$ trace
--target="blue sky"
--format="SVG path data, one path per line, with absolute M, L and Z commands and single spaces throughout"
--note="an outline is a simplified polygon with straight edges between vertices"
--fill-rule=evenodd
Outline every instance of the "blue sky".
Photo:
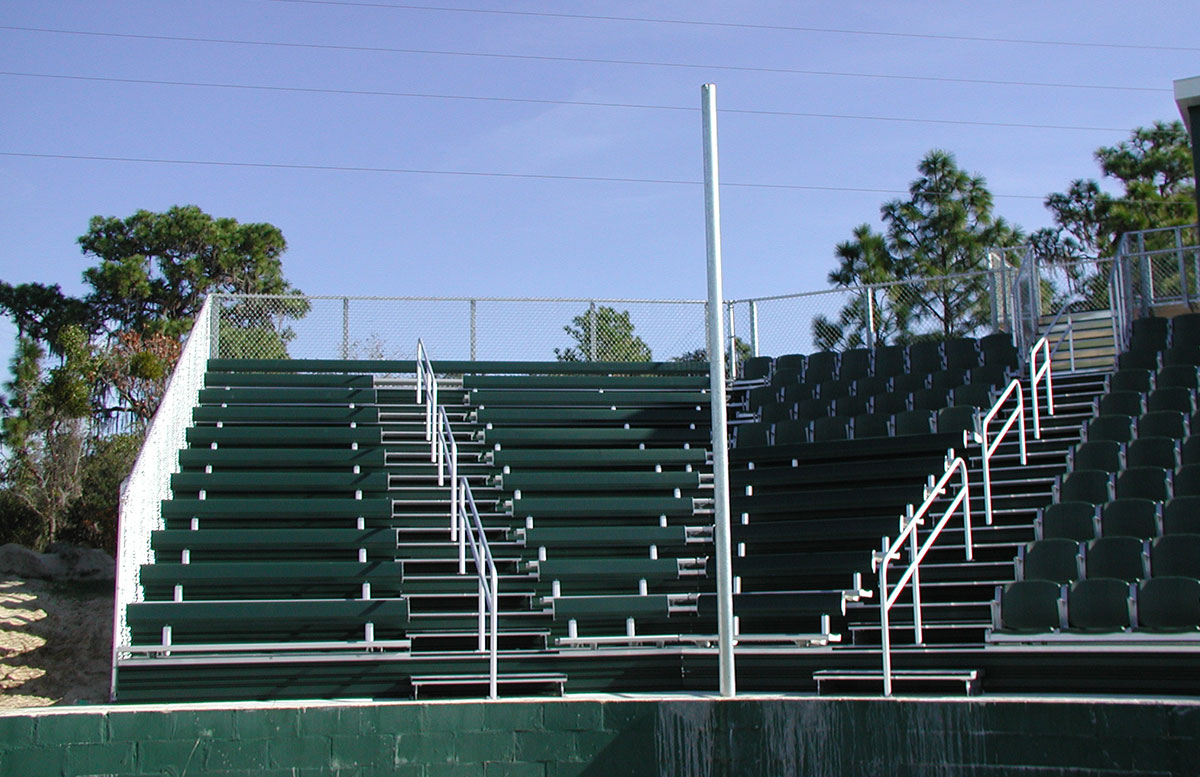
M 1029 230 L 1050 223 L 1039 199 L 1079 177 L 1095 177 L 1094 148 L 1121 141 L 1133 127 L 1176 117 L 1171 80 L 1200 74 L 1194 2 L 757 2 L 552 3 L 461 0 L 453 7 L 903 33 L 895 36 L 392 8 L 393 0 L 346 4 L 265 0 L 5 0 L 0 13 L 0 152 L 14 153 L 689 181 L 701 180 L 700 84 L 717 83 L 723 182 L 903 190 L 929 148 L 950 149 L 964 168 L 984 177 L 997 197 L 997 212 Z M 89 263 L 74 243 L 94 214 L 121 216 L 190 202 L 215 215 L 276 224 L 290 241 L 284 271 L 297 287 L 315 294 L 704 297 L 703 194 L 700 185 L 137 163 L 0 156 L 0 279 L 57 283 L 81 293 L 80 273 Z M 722 193 L 726 295 L 742 297 L 824 288 L 834 246 L 862 221 L 875 222 L 887 193 L 726 186 Z M 675 106 L 675 110 L 111 82 L 78 77 L 334 90 Z M 767 111 L 1082 127 L 1065 129 L 747 114 L 733 111 Z M 914 36 L 958 36 L 1177 47 L 1181 50 L 973 41 Z M 698 65 L 685 67 L 398 52 L 394 49 Z M 189 38 L 303 44 L 276 46 L 160 39 Z M 890 78 L 802 74 L 794 70 L 886 75 Z M 919 80 L 930 77 L 1026 83 L 993 84 Z M 147 37 L 65 34 L 14 27 Z M 1031 81 L 1105 88 L 1036 87 Z

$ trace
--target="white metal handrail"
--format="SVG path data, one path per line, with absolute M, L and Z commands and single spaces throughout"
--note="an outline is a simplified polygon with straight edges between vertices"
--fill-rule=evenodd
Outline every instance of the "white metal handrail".
M 922 629 L 919 566 L 922 561 L 956 510 L 961 506 L 963 511 L 965 556 L 968 561 L 973 560 L 973 546 L 971 526 L 969 485 L 967 464 L 961 456 L 947 461 L 945 472 L 937 483 L 926 489 L 926 496 L 920 508 L 914 513 L 910 505 L 904 518 L 900 534 L 893 543 L 883 537 L 883 551 L 873 554 L 872 567 L 878 569 L 879 576 L 884 696 L 890 696 L 892 691 L 892 673 L 890 651 L 890 610 L 911 579 L 913 586 L 914 630 L 915 643 L 921 644 L 923 640 Z M 947 491 L 947 484 L 957 472 L 961 475 L 961 483 L 953 499 L 924 541 L 918 547 L 918 528 L 925 523 L 925 517 L 933 503 Z M 910 562 L 889 594 L 888 575 L 890 561 L 901 559 L 900 550 L 907 541 L 910 545 Z
M 460 492 L 464 497 L 464 509 L 459 515 L 460 523 L 459 536 L 467 538 L 475 564 L 478 578 L 478 651 L 489 651 L 489 698 L 497 699 L 498 635 L 498 575 L 492 554 L 484 532 L 482 522 L 467 479 L 463 477 L 460 484 Z M 485 628 L 485 613 L 488 621 Z M 485 645 L 485 633 L 488 638 Z M 470 521 L 466 520 L 469 513 Z
M 990 460 L 1015 422 L 1019 425 L 1018 433 L 1021 461 L 1022 466 L 1027 464 L 1026 435 L 1023 393 L 1019 380 L 1013 379 L 980 422 L 978 441 L 981 445 L 982 465 L 984 488 L 985 518 L 987 525 L 991 525 L 993 521 L 991 485 Z M 993 439 L 989 442 L 989 425 L 1001 411 L 1002 407 L 1015 392 L 1017 398 L 1016 406 L 1010 413 Z
M 425 347 L 422 340 L 418 339 L 417 347 L 416 370 L 417 374 L 416 397 L 418 404 L 425 403 L 425 439 L 430 442 L 434 442 L 435 414 L 435 409 L 438 405 L 438 387 L 435 375 Z M 431 447 L 431 462 L 436 460 L 434 451 Z

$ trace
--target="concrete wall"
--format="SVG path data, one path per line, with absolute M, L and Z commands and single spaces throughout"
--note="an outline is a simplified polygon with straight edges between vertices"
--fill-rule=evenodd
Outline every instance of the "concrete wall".
M 1047 777 L 1094 775 L 1194 775 L 1200 772 L 1200 702 L 933 700 L 774 698 L 737 699 L 684 698 L 662 701 L 608 699 L 495 702 L 137 707 L 105 707 L 17 711 L 0 714 L 0 774 L 27 777 L 42 775 L 265 775 L 269 777 L 408 775 L 419 777 L 470 775 L 525 777 L 647 775 L 706 777 L 712 775 L 947 775 Z

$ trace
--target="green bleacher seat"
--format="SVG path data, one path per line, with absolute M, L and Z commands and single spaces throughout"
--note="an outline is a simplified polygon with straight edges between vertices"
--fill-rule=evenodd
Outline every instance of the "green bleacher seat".
M 1114 496 L 1118 499 L 1140 498 L 1161 502 L 1167 501 L 1171 496 L 1170 471 L 1162 468 L 1154 467 L 1137 467 L 1124 469 L 1116 478 Z
M 285 427 L 281 426 L 238 425 L 225 427 L 190 427 L 186 433 L 186 441 L 193 445 L 242 445 L 258 447 L 275 446 L 285 447 L 289 446 L 340 445 L 380 445 L 382 441 L 381 427 L 375 426 L 360 427 L 308 426 Z
M 1187 388 L 1195 391 L 1200 389 L 1200 373 L 1194 365 L 1171 365 L 1159 369 L 1154 379 L 1154 387 L 1166 387 L 1177 386 Z
M 374 376 L 367 374 L 348 374 L 326 373 L 309 374 L 299 373 L 250 373 L 228 372 L 222 373 L 208 372 L 205 376 L 204 384 L 206 388 L 240 388 L 263 387 L 296 388 L 342 388 L 369 389 L 374 386 Z
M 1119 370 L 1140 369 L 1155 370 L 1159 368 L 1159 356 L 1157 352 L 1153 351 L 1126 351 L 1118 354 L 1116 363 Z
M 789 403 L 780 402 L 762 405 L 759 412 L 758 420 L 764 423 L 774 423 L 794 418 L 796 410 L 796 403 Z
M 987 384 L 965 384 L 954 388 L 950 392 L 950 401 L 952 405 L 970 405 L 980 408 L 989 409 L 995 403 L 995 393 L 992 386 Z
M 780 401 L 791 403 L 810 401 L 816 399 L 816 388 L 815 384 L 799 383 L 784 385 L 779 392 Z
M 273 404 L 314 404 L 365 405 L 374 404 L 377 400 L 377 392 L 373 389 L 343 388 L 298 388 L 284 389 L 272 387 L 260 387 L 256 388 L 222 388 L 202 389 L 199 394 L 199 401 L 203 404 L 231 404 L 235 403 L 268 405 Z
M 490 451 L 485 454 L 496 467 L 519 466 L 578 469 L 582 466 L 598 469 L 661 465 L 668 466 L 703 465 L 708 459 L 708 451 L 703 447 L 678 447 L 618 448 L 579 448 L 505 449 Z M 741 436 L 745 427 L 751 427 L 750 435 L 754 434 L 755 424 L 738 424 L 737 435 Z M 758 425 L 757 429 L 769 429 L 769 425 Z
M 1188 464 L 1179 468 L 1173 479 L 1173 494 L 1177 496 L 1200 496 L 1200 464 Z
M 1167 437 L 1140 436 L 1125 446 L 1125 466 L 1130 467 L 1141 467 L 1150 466 L 1174 470 L 1178 465 L 1178 441 Z
M 851 388 L 851 393 L 855 395 L 867 397 L 888 392 L 888 379 L 878 376 L 868 376 L 856 378 L 852 383 Z
M 511 514 L 517 516 L 588 518 L 608 518 L 624 516 L 691 516 L 693 512 L 693 501 L 690 497 L 646 496 L 617 496 L 549 497 L 533 496 L 511 500 Z
M 733 444 L 738 447 L 753 447 L 770 445 L 772 441 L 772 434 L 773 424 L 760 422 L 738 424 L 735 428 L 733 439 Z
M 890 415 L 907 411 L 910 409 L 908 405 L 908 394 L 899 392 L 891 392 L 887 393 L 872 395 L 870 403 L 873 413 L 877 414 Z
M 833 405 L 833 401 L 826 398 L 816 398 L 797 402 L 795 406 L 794 418 L 800 421 L 807 422 L 813 419 L 830 415 Z
M 775 424 L 773 442 L 777 445 L 786 445 L 804 443 L 809 442 L 809 434 L 812 421 L 808 419 L 798 419 L 781 421 Z
M 1041 510 L 1035 524 L 1039 539 L 1064 538 L 1078 543 L 1092 539 L 1096 536 L 1095 513 L 1095 506 L 1087 502 L 1059 502 L 1048 506 Z
M 968 383 L 988 384 L 994 387 L 998 387 L 1009 382 L 1008 377 L 1008 366 L 1001 364 L 987 364 L 971 369 L 968 374 Z
M 891 391 L 895 393 L 911 394 L 913 392 L 922 390 L 929 387 L 928 383 L 929 377 L 927 373 L 904 373 L 904 374 L 893 376 L 890 381 Z
M 770 357 L 760 356 L 746 359 L 743 363 L 739 374 L 742 380 L 769 380 L 774 364 L 774 360 Z
M 546 426 L 620 424 L 677 426 L 681 425 L 709 423 L 711 418 L 709 406 L 675 407 L 610 407 L 590 406 L 586 407 L 555 407 L 547 408 L 525 407 L 486 407 L 475 411 L 474 421 L 481 424 L 508 424 L 518 426 Z
M 177 498 L 162 502 L 162 516 L 166 519 L 214 518 L 266 519 L 271 520 L 302 519 L 371 518 L 390 518 L 392 513 L 392 503 L 391 499 L 317 498 L 272 498 L 268 499 L 232 498 L 206 500 Z
M 1162 513 L 1163 533 L 1168 534 L 1191 533 L 1200 534 L 1200 496 L 1176 496 L 1164 505 Z
M 697 533 L 683 526 L 581 526 L 577 527 L 538 527 L 520 530 L 520 537 L 526 547 L 570 548 L 643 547 L 652 545 L 679 546 L 692 542 Z
M 904 374 L 908 368 L 905 350 L 904 346 L 896 345 L 877 346 L 873 353 L 872 366 L 872 375 L 888 378 Z
M 621 472 L 607 473 L 600 477 L 593 471 L 579 472 L 521 470 L 496 476 L 496 485 L 506 491 L 522 490 L 529 491 L 589 491 L 599 487 L 606 491 L 615 489 L 632 491 L 686 489 L 694 490 L 699 487 L 700 475 L 697 471 L 651 472 Z
M 160 642 L 162 626 L 170 626 L 172 642 L 182 644 L 194 643 L 279 641 L 289 639 L 316 640 L 363 640 L 367 622 L 374 625 L 376 638 L 403 637 L 410 621 L 408 600 L 400 598 L 360 600 L 349 599 L 327 600 L 308 599 L 170 602 L 139 602 L 128 605 L 128 622 L 134 634 L 134 644 L 156 644 Z
M 1155 375 L 1153 370 L 1136 368 L 1118 370 L 1107 375 L 1105 379 L 1105 390 L 1109 392 L 1114 391 L 1134 391 L 1146 393 L 1155 388 Z
M 668 595 L 589 595 L 553 597 L 552 602 L 554 619 L 620 618 L 657 616 L 666 617 L 670 610 L 670 600 Z
M 397 529 L 390 526 L 371 529 L 304 529 L 290 528 L 268 529 L 182 530 L 158 530 L 151 533 L 151 547 L 158 552 L 178 552 L 186 549 L 194 551 L 242 551 L 260 549 L 277 549 L 293 553 L 305 550 L 329 550 L 346 549 L 349 554 L 360 548 L 375 552 L 393 552 L 397 545 Z
M 980 338 L 979 347 L 984 357 L 984 365 L 998 365 L 1014 369 L 1018 366 L 1019 355 L 1010 335 L 1006 333 L 997 333 Z
M 707 427 L 695 429 L 659 426 L 624 428 L 594 427 L 511 427 L 504 426 L 481 430 L 477 438 L 488 446 L 515 447 L 567 447 L 572 446 L 591 447 L 601 444 L 644 444 L 665 445 L 689 443 L 694 444 L 707 444 L 711 438 L 711 433 Z
M 1102 536 L 1128 536 L 1143 539 L 1149 539 L 1159 534 L 1158 517 L 1158 506 L 1155 501 L 1137 498 L 1116 499 L 1104 505 L 1101 509 L 1100 520 L 1101 532 Z
M 215 493 L 292 492 L 299 493 L 332 492 L 348 493 L 353 496 L 354 492 L 375 493 L 387 491 L 389 486 L 388 474 L 384 472 L 350 473 L 322 473 L 294 470 L 289 472 L 248 471 L 244 472 L 178 473 L 171 476 L 171 489 L 177 493 L 194 493 L 202 490 Z
M 766 404 L 775 402 L 779 400 L 779 391 L 778 387 L 768 386 L 751 389 L 747 392 L 747 406 L 752 411 Z
M 1046 580 L 1062 584 L 1081 578 L 1079 548 L 1079 543 L 1062 537 L 1036 541 L 1020 548 L 1018 556 L 1019 579 L 1030 580 Z
M 386 451 L 379 447 L 368 447 L 355 450 L 348 447 L 339 449 L 323 448 L 263 448 L 239 447 L 234 448 L 186 448 L 179 451 L 179 463 L 183 469 L 202 468 L 208 466 L 218 468 L 271 470 L 276 469 L 340 469 L 344 471 L 359 466 L 362 470 L 384 467 Z
M 932 373 L 945 369 L 945 362 L 941 342 L 933 341 L 924 341 L 909 345 L 907 349 L 907 359 L 910 371 L 914 373 Z
M 852 420 L 852 431 L 854 439 L 886 437 L 890 434 L 889 420 L 890 416 L 886 413 L 866 413 L 854 416 Z
M 1164 576 L 1180 576 L 1200 578 L 1200 534 L 1169 534 L 1154 540 L 1150 547 L 1149 562 L 1151 575 L 1155 577 Z
M 1134 582 L 1147 576 L 1145 554 L 1142 540 L 1136 537 L 1116 535 L 1112 536 L 1106 535 L 1085 543 L 1085 576 L 1090 578 L 1095 577 L 1120 579 L 1126 582 Z
M 844 350 L 840 355 L 838 377 L 843 380 L 855 380 L 869 376 L 871 368 L 871 352 L 864 348 Z
M 706 392 L 667 390 L 660 391 L 646 390 L 600 390 L 500 389 L 473 389 L 469 394 L 471 403 L 477 406 L 580 406 L 593 405 L 625 407 L 676 404 L 707 405 L 710 398 Z
M 930 434 L 933 430 L 932 422 L 933 418 L 932 412 L 928 410 L 915 409 L 894 414 L 892 418 L 893 431 L 897 436 L 920 435 Z
M 816 443 L 826 442 L 834 440 L 842 440 L 851 439 L 850 426 L 850 418 L 843 415 L 837 415 L 814 419 L 811 425 L 811 440 Z
M 972 433 L 977 428 L 978 408 L 973 405 L 955 405 L 936 411 L 935 426 L 937 432 L 942 434 L 967 432 Z
M 786 386 L 801 383 L 802 367 L 784 367 L 779 364 L 786 357 L 780 357 L 776 364 L 776 368 L 772 375 L 770 385 L 777 388 L 781 388 Z
M 1060 585 L 1052 581 L 1031 579 L 1013 582 L 997 589 L 999 621 L 993 625 L 997 631 L 1016 633 L 1040 633 L 1057 631 L 1061 626 L 1061 614 L 1060 610 L 1061 592 Z
M 1193 577 L 1157 577 L 1140 581 L 1137 593 L 1137 606 L 1138 628 L 1146 631 L 1176 633 L 1200 631 L 1200 581 Z
M 1121 416 L 1138 417 L 1145 411 L 1144 398 L 1140 392 L 1124 391 L 1112 391 L 1098 398 L 1097 403 L 1097 415 L 1106 416 Z
M 140 577 L 142 584 L 151 587 L 183 586 L 184 596 L 189 599 L 211 599 L 213 590 L 230 590 L 246 592 L 261 591 L 263 586 L 286 587 L 294 590 L 306 585 L 310 589 L 342 583 L 357 586 L 367 583 L 399 588 L 404 577 L 404 564 L 391 560 L 367 562 L 347 561 L 307 561 L 301 564 L 284 560 L 265 562 L 234 562 L 168 563 L 161 561 L 142 567 Z M 194 585 L 204 591 L 206 595 L 198 596 L 188 589 Z
M 1133 428 L 1133 419 L 1127 416 L 1099 416 L 1086 423 L 1084 441 L 1105 440 L 1111 440 L 1121 443 L 1129 442 L 1134 437 Z
M 1200 314 L 1189 313 L 1176 316 L 1170 319 L 1170 338 L 1173 346 L 1200 346 Z
M 948 406 L 948 391 L 941 389 L 928 388 L 913 392 L 909 397 L 909 405 L 913 410 L 936 411 Z
M 1167 346 L 1169 334 L 1169 319 L 1158 317 L 1142 317 L 1132 321 L 1131 328 L 1131 341 L 1129 350 L 1137 349 L 1144 350 L 1161 350 Z
M 865 413 L 869 410 L 870 397 L 865 395 L 860 396 L 856 395 L 850 395 L 837 398 L 834 402 L 833 411 L 833 415 L 840 416 L 851 417 Z
M 1163 366 L 1182 365 L 1190 365 L 1195 366 L 1200 365 L 1200 346 L 1191 345 L 1189 346 L 1176 346 L 1170 347 L 1162 351 L 1160 355 L 1160 361 Z
M 1063 477 L 1057 495 L 1058 501 L 1080 501 L 1098 505 L 1104 504 L 1113 498 L 1111 490 L 1111 478 L 1110 474 L 1101 470 L 1076 470 Z
M 982 355 L 977 340 L 970 338 L 953 338 L 943 342 L 943 348 L 946 366 L 950 369 L 959 369 L 968 370 L 980 366 L 982 362 Z
M 833 400 L 848 395 L 853 384 L 853 380 L 844 380 L 835 378 L 831 378 L 817 384 L 816 396 L 825 399 Z
M 1147 396 L 1146 409 L 1150 411 L 1175 410 L 1189 415 L 1196 411 L 1195 398 L 1193 391 L 1187 388 L 1175 386 L 1164 386 L 1153 391 Z
M 591 580 L 613 577 L 620 577 L 660 581 L 678 579 L 681 575 L 681 567 L 677 558 L 561 558 L 529 563 L 531 567 L 535 568 L 538 579 L 543 581 L 584 579 Z
M 1184 439 L 1188 434 L 1188 420 L 1186 415 L 1177 411 L 1159 411 L 1144 413 L 1137 421 L 1137 436 L 1161 436 L 1179 440 Z
M 1131 625 L 1131 613 L 1132 609 L 1129 582 L 1120 579 L 1099 577 L 1074 581 L 1068 589 L 1067 606 L 1068 630 L 1089 633 L 1126 631 Z
M 821 351 L 806 355 L 804 362 L 804 381 L 808 383 L 820 383 L 834 378 L 837 373 L 838 353 L 830 351 Z
M 202 406 L 193 409 L 193 422 L 198 423 L 276 423 L 299 424 L 376 424 L 380 420 L 378 407 L 268 406 L 232 406 L 228 407 Z
M 462 377 L 464 389 L 549 389 L 620 390 L 707 389 L 711 383 L 706 375 L 503 375 L 469 374 Z
M 1121 457 L 1121 443 L 1109 440 L 1095 440 L 1081 443 L 1068 454 L 1068 469 L 1102 470 L 1110 473 L 1114 473 L 1122 469 L 1123 463 Z
M 944 369 L 928 374 L 927 379 L 928 388 L 937 390 L 948 391 L 966 384 L 969 379 L 969 374 L 966 370 L 960 369 Z

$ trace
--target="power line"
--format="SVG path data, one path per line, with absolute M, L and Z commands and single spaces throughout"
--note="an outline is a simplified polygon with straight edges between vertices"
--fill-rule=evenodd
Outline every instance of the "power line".
M 446 170 L 411 168 L 332 165 L 175 159 L 71 154 L 0 151 L 0 156 L 23 158 L 175 165 L 337 172 L 400 174 L 438 176 L 471 177 L 615 183 L 628 183 L 700 186 L 702 181 L 681 179 L 515 173 L 491 171 Z M 908 189 L 738 182 L 722 182 L 721 186 L 743 188 L 881 194 L 908 194 Z M 1011 194 L 992 194 L 995 198 L 1043 200 L 1043 195 Z
M 483 52 L 288 42 L 159 35 L 74 30 L 6 25 L 0 25 L 0 30 L 108 38 L 253 46 L 319 50 L 482 58 L 528 61 L 566 62 L 575 63 L 765 73 L 870 79 L 972 84 L 981 85 L 1160 93 L 1173 91 L 1165 88 L 1130 86 L 961 78 L 937 76 L 922 76 L 746 66 L 701 64 L 642 60 L 628 60 L 540 55 L 487 53 Z
M 858 29 L 709 21 L 665 18 L 636 17 L 451 7 L 445 7 L 342 0 L 270 0 L 276 2 L 300 4 L 343 6 L 425 11 L 604 21 L 610 21 L 739 29 L 800 32 L 916 39 L 1032 45 L 1160 51 L 1199 52 L 1199 47 L 1036 39 L 879 31 Z
M 247 90 L 294 93 L 406 98 L 559 105 L 590 107 L 676 111 L 695 113 L 700 109 L 694 107 L 652 104 L 569 100 L 542 98 L 507 97 L 376 90 L 366 90 L 209 82 L 124 78 L 77 75 L 0 71 L 0 76 L 141 85 Z M 1128 128 L 1112 127 L 939 119 L 853 114 L 844 114 L 751 109 L 721 109 L 720 113 L 788 117 L 872 121 L 1014 128 L 1125 132 Z
M 51 153 L 0 151 L 0 156 L 19 158 L 152 164 L 333 172 L 369 173 L 514 179 L 697 186 L 703 185 L 701 181 L 681 179 L 539 174 L 490 171 L 444 170 L 409 168 L 227 161 L 223 160 L 194 160 Z M 758 189 L 880 194 L 911 194 L 908 189 L 743 182 L 721 182 L 722 187 Z M 1122 199 L 1120 203 L 1128 205 L 1182 207 L 1190 206 L 1191 200 L 1173 202 Z M 1036 200 L 1046 199 L 1044 195 L 992 193 L 993 198 Z

